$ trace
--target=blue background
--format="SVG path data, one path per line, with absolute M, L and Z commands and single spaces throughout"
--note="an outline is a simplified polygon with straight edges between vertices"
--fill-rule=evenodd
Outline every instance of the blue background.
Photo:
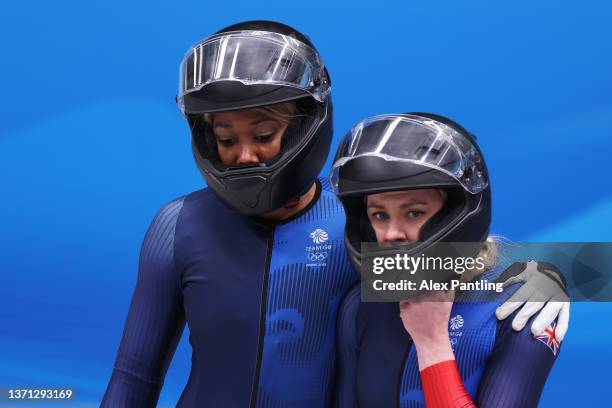
M 104 2 L 5 2 L 0 13 L 0 188 L 0 386 L 51 385 L 76 387 L 79 406 L 98 404 L 111 372 L 136 275 L 139 246 L 150 219 L 166 201 L 204 186 L 191 157 L 188 129 L 174 104 L 180 58 L 191 44 L 222 27 L 244 19 L 264 18 L 281 20 L 307 33 L 320 50 L 332 76 L 335 107 L 335 147 L 346 130 L 364 117 L 385 112 L 431 111 L 449 115 L 477 134 L 491 169 L 494 198 L 494 232 L 515 240 L 566 241 L 612 241 L 612 97 L 612 5 L 602 2 L 541 1 L 537 2 L 440 1 L 352 2 L 312 1 L 301 4 L 286 1 L 178 2 L 108 0 Z M 540 406 L 601 405 L 609 385 L 609 367 L 612 362 L 611 304 L 573 304 L 570 330 L 544 392 Z M 167 376 L 159 405 L 173 407 L 189 373 L 190 351 L 185 335 Z

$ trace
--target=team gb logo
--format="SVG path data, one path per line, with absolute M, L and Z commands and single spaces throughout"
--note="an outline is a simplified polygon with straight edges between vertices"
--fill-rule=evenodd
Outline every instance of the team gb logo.
M 453 330 L 457 330 L 461 328 L 464 324 L 464 320 L 462 316 L 460 314 L 455 316 L 450 319 L 450 328 Z
M 321 229 L 315 229 L 314 231 L 310 233 L 310 236 L 313 241 L 313 243 L 318 244 L 320 244 L 328 240 L 328 234 L 325 230 Z

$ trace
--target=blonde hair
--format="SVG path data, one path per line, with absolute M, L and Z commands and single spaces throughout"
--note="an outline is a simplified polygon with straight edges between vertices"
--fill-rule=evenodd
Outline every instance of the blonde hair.
M 492 268 L 496 265 L 499 253 L 497 243 L 499 236 L 489 235 L 484 242 L 482 247 L 477 256 L 483 259 L 483 268 L 473 268 L 465 271 L 460 280 L 465 282 L 475 280 L 488 270 Z
M 498 255 L 498 248 L 496 242 L 500 237 L 492 235 L 489 235 L 483 243 L 483 247 L 479 252 L 477 256 L 483 259 L 483 268 L 472 268 L 463 273 L 461 280 L 464 281 L 470 281 L 480 277 L 483 273 L 492 268 L 496 264 Z M 445 201 L 448 196 L 448 192 L 443 189 L 437 189 L 444 201 Z
M 279 103 L 248 109 L 261 113 L 274 119 L 285 125 L 289 123 L 296 115 L 297 111 L 297 104 L 293 100 L 288 102 Z M 208 125 L 213 126 L 214 118 L 215 113 L 204 113 L 203 116 L 204 120 Z

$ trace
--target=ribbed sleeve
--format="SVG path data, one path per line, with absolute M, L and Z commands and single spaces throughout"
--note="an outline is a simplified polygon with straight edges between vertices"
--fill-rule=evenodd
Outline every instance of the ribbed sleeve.
M 180 198 L 164 206 L 155 217 L 148 230 L 141 248 L 137 283 L 132 299 L 113 372 L 100 407 L 152 407 L 156 405 L 166 372 L 184 328 L 185 320 L 179 279 L 174 262 L 174 236 L 176 223 L 184 201 Z

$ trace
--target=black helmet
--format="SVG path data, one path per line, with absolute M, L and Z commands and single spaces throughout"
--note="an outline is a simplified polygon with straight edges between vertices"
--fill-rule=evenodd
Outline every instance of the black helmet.
M 446 190 L 447 196 L 443 207 L 420 230 L 420 242 L 408 246 L 404 253 L 415 254 L 430 248 L 435 242 L 484 242 L 488 236 L 491 218 L 491 191 L 485 162 L 474 136 L 457 123 L 443 116 L 427 113 L 407 113 L 403 114 L 377 116 L 364 120 L 352 128 L 341 141 L 332 167 L 331 184 L 343 204 L 346 214 L 345 243 L 353 264 L 359 269 L 361 262 L 361 242 L 376 242 L 374 232 L 367 217 L 365 199 L 366 195 L 395 190 L 433 188 Z
M 245 215 L 259 215 L 280 208 L 305 193 L 313 183 L 323 166 L 329 152 L 332 134 L 332 108 L 329 76 L 319 54 L 306 36 L 287 25 L 269 21 L 249 21 L 227 27 L 193 46 L 186 54 L 181 64 L 179 89 L 177 104 L 191 126 L 192 146 L 197 165 L 210 187 L 228 205 Z M 283 135 L 280 154 L 270 160 L 260 163 L 230 166 L 223 165 L 219 158 L 212 128 L 203 119 L 203 114 L 260 107 L 294 100 L 298 110 Z

